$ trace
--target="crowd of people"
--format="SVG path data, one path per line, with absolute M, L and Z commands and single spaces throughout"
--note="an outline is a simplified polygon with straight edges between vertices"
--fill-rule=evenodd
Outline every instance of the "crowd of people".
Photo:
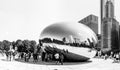
M 41 47 L 38 53 L 38 49 L 35 49 L 33 53 L 32 53 L 28 50 L 27 50 L 24 52 L 18 52 L 16 47 L 16 49 L 12 47 L 14 46 L 12 44 L 9 46 L 11 46 L 9 50 L 8 51 L 4 51 L 5 56 L 6 54 L 6 59 L 7 61 L 11 61 L 16 59 L 26 61 L 24 62 L 28 62 L 32 60 L 34 64 L 35 63 L 36 63 L 40 61 L 48 62 L 52 61 L 56 63 L 56 64 L 60 64 L 63 65 L 64 57 L 62 53 L 57 52 L 53 54 L 54 53 L 50 54 L 52 53 L 47 53 L 45 50 L 45 46 L 41 45 Z
M 120 52 L 114 52 L 112 51 L 108 53 L 104 53 L 100 50 L 96 52 L 95 58 L 102 58 L 106 60 L 108 59 L 112 59 L 113 61 L 113 63 L 120 63 Z
M 63 54 L 63 53 L 58 52 L 50 53 L 45 50 L 47 48 L 45 48 L 46 46 L 40 41 L 38 45 L 34 45 L 36 44 L 33 42 L 29 45 L 27 45 L 27 41 L 18 41 L 18 46 L 16 43 L 16 45 L 12 43 L 9 45 L 9 50 L 6 50 L 2 51 L 6 56 L 6 60 L 8 61 L 15 60 L 16 58 L 20 60 L 25 60 L 23 61 L 27 62 L 31 61 L 31 58 L 35 64 L 36 63 L 40 61 L 49 62 L 51 61 L 55 61 L 56 64 L 61 64 L 62 66 L 65 58 L 65 56 Z M 106 60 L 109 59 L 113 59 L 113 63 L 116 62 L 118 62 L 119 64 L 120 60 L 120 52 L 114 52 L 112 51 L 108 53 L 103 53 L 101 50 L 97 50 L 95 57 L 96 58 L 102 58 Z M 65 51 L 64 48 L 62 51 L 68 52 L 68 50 Z M 34 47 L 28 47 L 31 46 L 31 45 L 32 44 L 32 46 Z M 53 49 L 54 51 L 55 46 Z M 21 42 L 23 43 L 22 45 Z M 6 48 L 5 46 L 4 48 Z M 34 48 L 35 47 L 37 48 Z

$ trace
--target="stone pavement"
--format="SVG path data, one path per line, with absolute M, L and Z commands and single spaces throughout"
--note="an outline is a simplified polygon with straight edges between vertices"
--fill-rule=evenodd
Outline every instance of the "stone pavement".
M 62 65 L 47 65 L 35 64 L 25 63 L 14 61 L 6 61 L 5 58 L 6 57 L 0 56 L 0 70 L 119 70 L 120 68 L 120 63 L 111 63 L 114 61 L 109 59 L 108 60 L 100 59 L 94 59 L 96 58 L 90 59 L 93 61 L 89 63 L 85 63 L 81 64 L 83 63 L 76 64 Z

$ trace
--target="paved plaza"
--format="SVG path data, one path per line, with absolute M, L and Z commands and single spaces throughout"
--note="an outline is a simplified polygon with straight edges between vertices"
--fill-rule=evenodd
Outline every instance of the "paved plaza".
M 70 63 L 66 63 L 63 65 L 57 65 L 53 64 L 49 65 L 41 64 L 34 64 L 21 62 L 15 61 L 6 61 L 5 57 L 1 56 L 0 57 L 0 70 L 119 70 L 120 68 L 120 63 L 111 63 L 114 61 L 110 59 L 105 60 L 103 59 L 92 58 L 91 61 L 93 62 L 83 63 L 72 63 L 68 64 Z

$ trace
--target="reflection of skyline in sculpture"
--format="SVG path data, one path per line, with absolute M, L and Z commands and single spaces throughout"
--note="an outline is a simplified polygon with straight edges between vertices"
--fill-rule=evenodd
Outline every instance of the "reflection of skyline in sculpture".
M 91 45 L 89 44 L 93 43 L 95 47 L 96 43 L 96 42 L 92 37 L 90 41 L 89 37 L 87 40 L 83 41 L 79 38 L 78 37 L 74 37 L 71 35 L 67 37 L 64 37 L 65 40 L 63 41 L 66 43 L 76 43 L 83 44 L 83 43 L 87 45 Z M 92 41 L 91 42 L 91 40 L 92 40 Z
M 101 49 L 104 51 L 115 50 L 119 49 L 119 42 L 118 44 L 119 40 L 118 38 L 120 38 L 118 36 L 119 32 L 118 34 L 119 30 L 119 23 L 114 17 L 114 0 L 101 0 L 101 33 L 102 37 L 101 44 Z
M 44 29 L 40 36 L 40 38 L 46 38 L 44 37 L 59 39 L 57 40 L 62 40 L 65 36 L 66 38 L 69 37 L 69 43 L 71 38 L 71 42 L 75 41 L 75 37 L 76 39 L 77 37 L 76 42 L 78 38 L 80 41 L 80 42 L 87 41 L 88 37 L 92 43 L 93 42 L 92 37 L 94 40 L 96 45 L 97 41 L 97 39 L 96 35 L 90 28 L 85 25 L 79 23 L 75 23 L 61 22 L 63 23 L 59 23 L 53 24 L 49 26 Z
M 74 39 L 72 35 L 69 35 L 69 43 L 73 43 L 74 41 Z
M 80 39 L 72 36 L 72 35 L 67 36 L 69 37 L 63 37 L 65 38 L 65 42 L 68 43 L 80 43 Z

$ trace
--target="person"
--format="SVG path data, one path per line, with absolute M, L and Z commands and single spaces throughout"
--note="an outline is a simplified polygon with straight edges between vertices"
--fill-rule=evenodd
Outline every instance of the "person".
M 42 47 L 41 46 L 42 50 L 42 53 L 41 58 L 42 56 L 42 61 L 45 61 L 45 57 L 46 53 L 44 49 L 46 48 Z
M 107 54 L 104 54 L 104 59 L 106 60 L 108 56 Z
M 119 62 L 120 60 L 120 51 L 119 53 Z
M 31 57 L 31 52 L 28 52 L 28 59 L 32 58 Z
M 30 53 L 26 52 L 23 54 L 25 55 L 24 59 L 27 63 L 29 60 L 29 54 Z
M 110 59 L 112 59 L 114 55 L 113 52 L 110 52 L 110 57 L 109 55 Z
M 41 52 L 42 54 L 41 55 L 42 61 L 45 61 L 45 57 L 46 53 L 45 48 L 46 48 L 44 44 L 44 47 L 42 43 L 41 48 Z
M 114 55 L 114 59 L 113 63 L 116 63 L 117 62 L 118 64 L 119 60 L 119 54 L 117 53 L 115 54 Z
M 61 52 L 60 55 L 59 61 L 61 64 L 62 65 L 63 65 L 64 57 L 64 56 Z
M 8 49 L 10 61 L 12 60 L 13 48 L 12 42 L 10 45 L 9 51 Z
M 14 49 L 12 49 L 12 52 L 13 60 L 15 60 L 15 57 L 16 53 Z
M 21 52 L 20 57 L 22 60 L 24 57 L 25 53 L 23 52 Z
M 38 54 L 39 53 L 35 52 L 33 54 L 33 60 L 34 58 L 33 62 L 37 62 L 38 60 Z
M 5 52 L 7 61 L 8 61 L 9 56 L 9 52 L 7 51 Z
M 49 61 L 53 60 L 52 55 L 53 54 L 48 54 L 48 56 L 47 60 Z
M 14 53 L 10 50 L 8 51 L 8 55 L 10 62 L 12 59 L 12 53 Z
M 49 55 L 51 54 L 47 53 L 46 52 L 45 59 L 46 62 L 50 60 L 50 56 Z
M 116 55 L 115 53 L 113 57 L 114 59 L 113 63 L 116 62 Z
M 119 62 L 119 54 L 117 52 L 116 57 L 116 61 Z
M 57 65 L 59 62 L 59 53 L 57 53 L 54 55 L 56 63 Z
M 24 61 L 27 62 L 27 53 L 24 53 Z
M 94 58 L 98 57 L 98 49 L 94 57 Z
M 102 53 L 101 49 L 99 52 L 98 50 L 98 57 L 101 58 L 102 54 Z

